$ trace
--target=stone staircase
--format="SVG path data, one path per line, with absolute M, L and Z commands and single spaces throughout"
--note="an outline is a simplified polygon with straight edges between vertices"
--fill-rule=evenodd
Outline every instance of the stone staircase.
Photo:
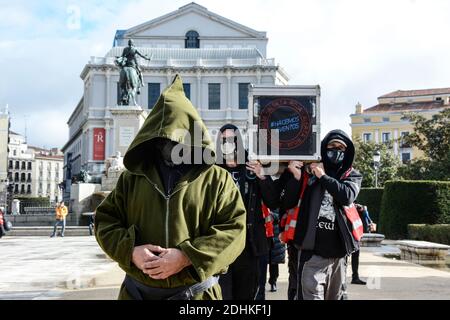
M 40 214 L 32 215 L 34 214 L 14 215 L 7 215 L 6 218 L 8 220 L 13 224 L 13 227 L 33 227 L 37 226 L 41 227 L 48 226 L 53 226 L 56 221 L 54 212 L 50 214 Z M 80 226 L 78 225 L 87 226 L 88 222 L 87 218 L 83 218 L 81 214 L 77 214 L 70 212 L 66 218 L 66 226 Z
M 28 237 L 35 236 L 50 236 L 53 231 L 53 226 L 29 226 L 23 227 L 14 227 L 8 232 L 6 234 L 7 237 L 28 236 Z M 82 236 L 89 236 L 89 228 L 86 226 L 66 226 L 65 231 L 65 237 Z M 56 232 L 60 232 L 61 228 L 59 226 Z

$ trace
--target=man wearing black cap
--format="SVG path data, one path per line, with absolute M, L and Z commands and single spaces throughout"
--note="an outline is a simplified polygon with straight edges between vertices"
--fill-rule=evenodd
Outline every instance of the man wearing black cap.
M 322 163 L 314 163 L 310 165 L 312 173 L 303 195 L 300 207 L 299 216 L 295 231 L 294 244 L 299 251 L 298 272 L 297 298 L 301 300 L 339 300 L 343 297 L 345 286 L 346 257 L 358 249 L 358 242 L 353 238 L 351 226 L 343 211 L 343 206 L 350 206 L 356 198 L 360 189 L 362 178 L 361 174 L 352 168 L 355 152 L 354 145 L 348 136 L 341 130 L 332 130 L 323 140 L 321 146 Z M 297 187 L 287 189 L 284 200 L 286 209 L 297 206 L 300 189 L 300 182 Z M 298 172 L 294 173 L 292 179 L 300 180 L 301 175 L 308 173 L 297 167 Z

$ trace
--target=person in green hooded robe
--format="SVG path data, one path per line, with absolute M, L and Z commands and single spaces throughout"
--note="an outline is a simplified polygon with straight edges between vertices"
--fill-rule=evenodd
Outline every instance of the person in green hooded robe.
M 96 210 L 95 233 L 98 243 L 108 256 L 117 262 L 126 273 L 119 295 L 119 299 L 153 300 L 172 299 L 188 299 L 205 300 L 222 298 L 218 278 L 241 253 L 245 245 L 246 228 L 245 208 L 238 189 L 227 171 L 214 164 L 214 146 L 206 128 L 193 105 L 185 96 L 181 79 L 178 74 L 172 83 L 162 94 L 124 156 L 125 171 L 121 175 L 115 188 Z

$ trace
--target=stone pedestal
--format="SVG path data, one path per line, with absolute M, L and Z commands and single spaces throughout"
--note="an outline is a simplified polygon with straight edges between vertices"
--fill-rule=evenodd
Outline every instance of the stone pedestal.
M 372 233 L 365 233 L 362 238 L 361 241 L 361 246 L 364 247 L 381 247 L 381 243 L 385 238 L 386 237 L 382 234 Z
M 101 190 L 104 191 L 112 191 L 116 186 L 118 180 L 122 172 L 123 171 L 119 171 L 111 172 L 112 171 L 108 172 L 108 176 L 104 175 L 103 174 L 102 179 Z
M 12 215 L 20 215 L 20 201 L 21 200 L 16 199 L 12 200 L 12 207 L 11 209 Z
M 84 212 L 90 211 L 90 204 L 91 196 L 93 193 L 101 191 L 101 184 L 80 183 L 78 184 L 72 184 L 71 188 L 70 201 L 70 211 L 76 214 L 80 214 Z
M 119 150 L 123 156 L 125 154 L 129 146 L 143 124 L 148 115 L 148 111 L 138 106 L 116 106 L 118 107 L 109 108 L 110 118 L 112 119 L 113 139 L 112 137 L 113 144 L 106 157 L 113 156 Z
M 401 251 L 401 259 L 421 264 L 445 264 L 448 253 L 450 246 L 445 245 L 441 244 L 423 241 L 417 241 L 410 240 L 406 241 L 401 241 L 397 242 L 398 245 Z

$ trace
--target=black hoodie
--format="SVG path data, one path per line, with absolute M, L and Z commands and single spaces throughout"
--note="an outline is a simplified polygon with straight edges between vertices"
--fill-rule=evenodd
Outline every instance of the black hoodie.
M 269 245 L 265 229 L 264 220 L 261 207 L 261 203 L 262 195 L 258 184 L 256 175 L 246 169 L 247 152 L 244 148 L 239 129 L 235 125 L 227 124 L 218 130 L 222 133 L 228 129 L 235 130 L 237 147 L 235 151 L 243 150 L 244 154 L 235 154 L 238 161 L 237 167 L 231 168 L 224 164 L 223 154 L 220 148 L 221 141 L 217 141 L 216 152 L 218 165 L 227 170 L 231 175 L 234 181 L 239 189 L 247 211 L 246 219 L 247 225 L 246 250 L 250 250 L 254 256 L 259 256 L 266 255 L 269 251 Z
M 359 192 L 362 179 L 361 174 L 352 168 L 355 152 L 354 145 L 346 133 L 340 130 L 333 130 L 322 140 L 321 149 L 321 154 L 324 164 L 326 174 L 319 179 L 312 177 L 305 191 L 300 210 L 293 243 L 302 250 L 312 250 L 317 254 L 327 258 L 340 258 L 357 250 L 358 244 L 353 238 L 349 224 L 341 208 L 354 202 Z M 337 138 L 343 140 L 347 146 L 341 168 L 334 168 L 328 163 L 326 154 L 328 142 Z M 296 182 L 296 188 L 285 189 L 284 208 L 294 208 L 298 201 L 300 184 Z

